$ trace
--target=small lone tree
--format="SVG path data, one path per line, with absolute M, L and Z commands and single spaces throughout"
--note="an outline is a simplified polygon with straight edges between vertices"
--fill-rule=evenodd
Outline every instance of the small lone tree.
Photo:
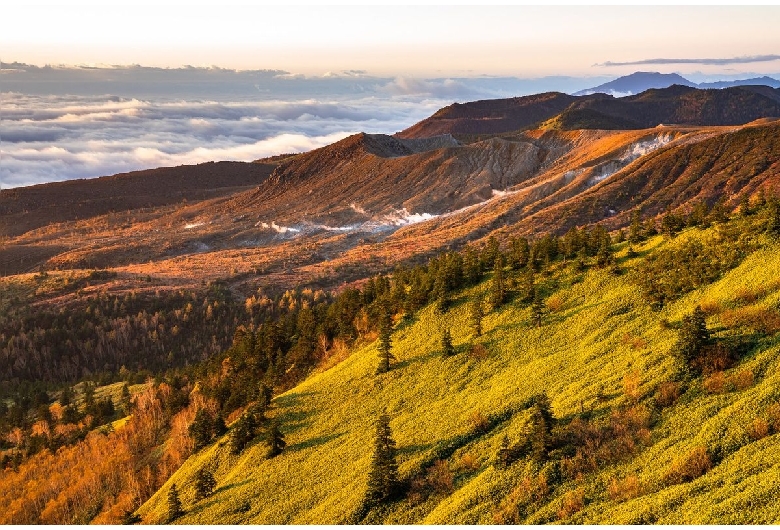
M 174 483 L 168 493 L 167 502 L 167 522 L 172 522 L 183 514 L 182 506 L 176 484 Z
M 527 437 L 530 448 L 530 454 L 533 459 L 540 462 L 546 460 L 551 444 L 551 432 L 554 420 L 550 407 L 550 401 L 545 392 L 534 396 L 534 404 L 531 409 L 530 421 L 527 433 Z
M 379 355 L 379 364 L 375 374 L 387 373 L 390 369 L 390 362 L 395 359 L 391 352 L 392 342 L 391 338 L 392 330 L 392 322 L 389 309 L 386 304 L 382 304 L 380 308 L 378 345 Z
M 443 356 L 448 357 L 454 355 L 456 352 L 452 342 L 451 334 L 449 328 L 445 328 L 444 333 L 443 331 L 441 342 L 442 348 L 442 352 Z
M 710 344 L 711 340 L 710 333 L 706 326 L 706 321 L 704 313 L 698 305 L 694 310 L 692 314 L 683 317 L 681 329 L 679 329 L 677 342 L 673 350 L 684 364 L 686 372 L 698 372 L 699 368 L 699 360 L 706 346 Z
M 196 500 L 201 500 L 211 495 L 216 487 L 217 483 L 212 473 L 207 468 L 201 468 L 196 472 L 194 484 L 195 494 Z
M 280 454 L 286 446 L 283 433 L 279 429 L 278 423 L 275 419 L 271 424 L 268 431 L 266 439 L 266 443 L 268 447 L 267 457 L 272 458 Z
M 477 296 L 472 301 L 470 305 L 469 321 L 474 335 L 478 337 L 482 335 L 482 321 L 484 314 L 482 299 Z
M 371 469 L 369 474 L 368 483 L 367 499 L 370 504 L 379 504 L 390 500 L 398 493 L 399 487 L 398 470 L 396 460 L 396 446 L 389 424 L 391 420 L 384 409 L 377 422 L 376 436 L 374 443 L 374 450 L 371 461 Z
M 506 434 L 502 439 L 502 443 L 499 449 L 497 457 L 498 463 L 500 467 L 505 469 L 509 467 L 512 462 L 514 456 L 514 452 L 511 446 L 509 438 Z
M 538 292 L 538 290 L 535 290 L 532 305 L 531 307 L 532 319 L 536 327 L 541 327 L 543 322 L 543 318 L 546 312 L 546 308 L 544 304 L 543 300 L 541 296 Z

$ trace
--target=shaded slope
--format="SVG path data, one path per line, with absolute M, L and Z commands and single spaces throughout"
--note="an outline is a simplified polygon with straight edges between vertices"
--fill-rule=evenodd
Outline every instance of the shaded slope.
M 549 120 L 548 127 L 563 129 L 615 129 L 624 128 L 641 129 L 663 124 L 710 126 L 744 124 L 760 118 L 780 116 L 780 90 L 762 86 L 733 87 L 720 90 L 715 89 L 701 90 L 689 86 L 673 85 L 666 88 L 647 90 L 634 96 L 617 98 L 604 94 L 595 94 L 584 96 L 568 96 L 557 92 L 519 98 L 481 101 L 445 107 L 432 116 L 397 134 L 401 138 L 418 138 L 440 134 L 499 134 L 538 126 Z
M 229 195 L 249 186 L 257 185 L 266 179 L 275 166 L 271 164 L 232 162 L 211 162 L 197 165 L 153 169 L 91 179 L 79 179 L 4 190 L 0 194 L 0 235 L 14 236 L 50 224 L 89 218 L 109 213 L 181 203 L 183 201 L 195 201 Z
M 557 92 L 550 92 L 529 96 L 505 99 L 485 100 L 461 104 L 455 103 L 438 111 L 430 117 L 396 134 L 401 138 L 419 138 L 443 134 L 498 134 L 522 129 L 549 118 L 561 112 L 578 98 Z

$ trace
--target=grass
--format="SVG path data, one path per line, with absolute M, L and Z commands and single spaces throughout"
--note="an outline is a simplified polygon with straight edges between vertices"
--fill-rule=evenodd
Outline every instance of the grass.
M 386 407 L 398 449 L 399 473 L 404 479 L 420 475 L 438 459 L 444 459 L 453 474 L 453 490 L 411 503 L 405 499 L 369 513 L 368 523 L 494 524 L 494 514 L 503 506 L 513 507 L 537 477 L 553 476 L 555 469 L 520 460 L 505 470 L 497 467 L 495 457 L 505 434 L 516 442 L 528 422 L 527 399 L 542 390 L 550 396 L 555 417 L 567 419 L 585 413 L 597 418 L 630 405 L 626 381 L 631 381 L 631 395 L 646 401 L 661 385 L 675 379 L 679 368 L 671 354 L 677 332 L 661 321 L 677 322 L 703 300 L 731 307 L 738 293 L 765 288 L 752 302 L 756 307 L 776 307 L 780 296 L 775 278 L 780 266 L 780 248 L 776 245 L 757 251 L 715 283 L 688 294 L 656 313 L 649 309 L 627 277 L 591 269 L 577 283 L 568 271 L 557 272 L 556 311 L 547 315 L 541 328 L 532 327 L 529 309 L 512 301 L 486 316 L 480 339 L 489 353 L 482 360 L 469 355 L 468 298 L 487 292 L 488 282 L 463 292 L 444 317 L 429 306 L 395 328 L 393 351 L 399 361 L 387 375 L 374 376 L 378 355 L 374 344 L 362 346 L 343 361 L 275 399 L 271 414 L 278 418 L 288 446 L 280 456 L 268 460 L 263 442 L 256 442 L 238 456 L 229 453 L 226 437 L 192 456 L 139 511 L 146 523 L 164 520 L 169 485 L 177 483 L 186 513 L 177 522 L 188 524 L 330 524 L 347 522 L 359 507 L 366 487 L 376 417 Z M 780 433 L 751 438 L 751 425 L 780 400 L 779 339 L 766 334 L 738 365 L 726 371 L 727 378 L 749 369 L 754 375 L 753 385 L 716 394 L 704 391 L 701 381 L 693 381 L 672 406 L 655 411 L 649 442 L 624 459 L 571 480 L 552 483 L 541 499 L 526 506 L 522 522 L 539 523 L 561 521 L 581 523 L 780 523 L 780 505 L 775 501 L 780 487 Z M 686 483 L 670 484 L 669 470 L 693 453 L 711 458 L 711 469 Z M 204 466 L 213 471 L 219 485 L 214 495 L 195 503 L 192 483 L 195 472 Z M 450 328 L 458 355 L 444 359 L 440 354 L 440 336 L 445 324 Z M 635 249 L 641 256 L 647 250 L 668 245 L 660 236 Z M 710 315 L 707 326 L 726 334 L 718 313 Z M 488 432 L 475 431 L 475 418 L 485 418 Z M 696 230 L 685 237 L 699 237 Z

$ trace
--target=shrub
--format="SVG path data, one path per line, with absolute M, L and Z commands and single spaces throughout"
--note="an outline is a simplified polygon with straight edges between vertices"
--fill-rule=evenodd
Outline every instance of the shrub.
M 777 433 L 780 432 L 780 403 L 775 403 L 768 407 L 766 413 L 767 419 L 773 433 Z
M 558 511 L 558 515 L 559 519 L 565 519 L 578 512 L 584 507 L 584 491 L 581 487 L 574 490 L 567 492 L 563 499 L 561 507 Z
M 469 421 L 474 431 L 482 433 L 487 432 L 489 425 L 487 418 L 479 411 L 473 411 L 469 416 Z
M 714 373 L 705 379 L 703 383 L 703 386 L 706 391 L 711 394 L 719 394 L 724 392 L 726 388 L 726 379 L 724 373 L 721 371 Z
M 760 418 L 755 418 L 747 428 L 746 431 L 748 435 L 752 440 L 756 441 L 761 439 L 765 437 L 769 434 L 769 424 L 764 419 Z
M 693 449 L 686 457 L 676 460 L 665 473 L 664 478 L 664 482 L 668 485 L 680 484 L 691 481 L 703 475 L 712 468 L 712 464 L 711 459 L 705 447 L 699 446 Z
M 493 513 L 493 519 L 496 524 L 517 524 L 522 522 L 532 507 L 537 506 L 545 499 L 549 492 L 549 488 L 546 476 L 540 475 L 536 477 L 524 477 L 518 486 L 514 488 L 510 494 L 502 500 L 501 504 Z
M 478 343 L 472 345 L 469 351 L 469 356 L 477 360 L 481 360 L 486 358 L 488 354 L 488 351 L 483 344 Z
M 642 492 L 642 488 L 639 480 L 636 475 L 629 475 L 621 480 L 613 477 L 607 489 L 610 499 L 614 501 L 624 501 L 638 497 Z
M 739 372 L 735 374 L 730 378 L 729 377 L 729 382 L 733 385 L 735 389 L 740 391 L 751 387 L 754 383 L 754 377 L 753 372 L 749 369 L 744 369 Z
M 548 310 L 552 313 L 556 313 L 562 310 L 565 304 L 565 300 L 563 296 L 559 294 L 554 294 L 549 297 L 545 302 Z
M 680 396 L 681 390 L 681 385 L 677 382 L 665 382 L 660 384 L 656 391 L 655 398 L 658 405 L 665 408 L 674 404 Z

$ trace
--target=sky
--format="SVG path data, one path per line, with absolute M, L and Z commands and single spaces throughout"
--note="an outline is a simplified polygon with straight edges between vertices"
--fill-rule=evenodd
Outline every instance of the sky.
M 169 67 L 214 65 L 235 69 L 278 69 L 312 76 L 347 70 L 363 70 L 379 76 L 511 76 L 534 77 L 554 75 L 600 76 L 629 74 L 638 67 L 667 72 L 738 73 L 774 73 L 780 70 L 780 43 L 780 6 L 498 6 L 284 6 L 245 5 L 222 6 L 159 2 L 128 5 L 112 4 L 33 6 L 19 2 L 3 5 L 0 26 L 0 59 L 34 64 L 129 65 Z
M 68 179 L 87 178 L 149 168 L 223 160 L 251 161 L 270 155 L 311 150 L 358 132 L 394 134 L 454 102 L 518 96 L 554 90 L 572 93 L 636 71 L 677 72 L 694 82 L 772 75 L 780 80 L 780 6 L 739 7 L 533 6 L 265 6 L 248 4 L 218 7 L 206 4 L 142 0 L 132 6 L 103 3 L 37 6 L 20 2 L 0 4 L 0 189 Z

